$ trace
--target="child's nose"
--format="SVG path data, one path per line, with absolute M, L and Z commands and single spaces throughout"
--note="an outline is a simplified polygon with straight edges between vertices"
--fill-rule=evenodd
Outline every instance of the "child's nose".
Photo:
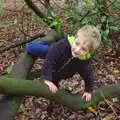
M 77 47 L 76 50 L 77 52 L 81 51 L 81 47 Z

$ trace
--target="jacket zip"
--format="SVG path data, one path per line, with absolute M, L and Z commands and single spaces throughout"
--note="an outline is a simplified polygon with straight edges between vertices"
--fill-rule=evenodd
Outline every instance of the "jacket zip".
M 56 72 L 59 72 L 65 68 L 65 66 L 75 57 L 70 58 L 60 69 Z

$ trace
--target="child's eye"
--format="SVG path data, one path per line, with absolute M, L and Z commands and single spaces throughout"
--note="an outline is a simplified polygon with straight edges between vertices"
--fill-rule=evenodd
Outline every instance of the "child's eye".
M 85 50 L 82 46 L 82 50 L 86 52 L 86 48 Z
M 78 41 L 77 43 L 76 41 L 76 45 L 79 45 Z

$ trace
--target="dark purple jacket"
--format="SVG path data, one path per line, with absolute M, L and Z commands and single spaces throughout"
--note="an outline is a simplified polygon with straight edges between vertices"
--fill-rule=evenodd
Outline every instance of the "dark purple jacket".
M 56 86 L 61 79 L 66 79 L 72 77 L 77 71 L 84 80 L 85 84 L 85 91 L 88 92 L 92 92 L 93 88 L 93 84 L 94 80 L 93 75 L 91 61 L 91 59 L 87 60 L 81 60 L 77 58 L 73 58 L 72 60 L 71 47 L 66 37 L 65 39 L 64 39 L 52 44 L 50 47 L 48 52 L 45 58 L 42 71 L 42 77 L 44 80 L 48 80 L 53 82 Z

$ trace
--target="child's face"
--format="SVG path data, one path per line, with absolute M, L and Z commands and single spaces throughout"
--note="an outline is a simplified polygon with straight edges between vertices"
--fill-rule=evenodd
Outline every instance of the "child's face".
M 87 53 L 91 51 L 92 47 L 91 44 L 86 40 L 82 38 L 84 37 L 80 37 L 81 39 L 82 40 L 78 39 L 75 39 L 74 44 L 73 42 L 72 52 L 72 56 L 76 57 L 81 56 L 83 56 L 87 54 Z

